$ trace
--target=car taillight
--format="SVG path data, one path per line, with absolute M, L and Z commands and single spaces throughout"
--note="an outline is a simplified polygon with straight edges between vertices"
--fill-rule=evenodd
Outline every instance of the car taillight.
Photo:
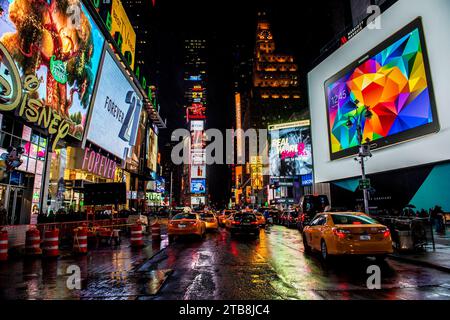
M 350 231 L 341 229 L 333 228 L 333 232 L 337 237 L 338 235 L 339 239 L 345 239 L 345 238 L 349 233 L 350 235 Z
M 301 219 L 302 222 L 306 221 L 305 220 L 305 214 L 302 214 Z
M 259 223 L 256 221 L 251 222 L 252 225 L 257 225 Z
M 232 225 L 239 225 L 242 223 L 239 221 L 232 221 Z
M 384 238 L 388 238 L 391 234 L 389 229 L 382 230 L 383 232 L 383 236 Z

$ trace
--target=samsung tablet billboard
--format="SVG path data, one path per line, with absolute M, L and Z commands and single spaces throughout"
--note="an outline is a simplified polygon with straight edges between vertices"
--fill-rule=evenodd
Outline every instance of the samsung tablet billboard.
M 87 139 L 105 150 L 124 160 L 129 156 L 131 147 L 135 145 L 140 115 L 142 107 L 142 97 L 132 85 L 127 77 L 119 66 L 108 48 L 105 53 L 100 77 L 92 112 Z
M 353 159 L 358 149 L 357 123 L 363 130 L 363 141 L 369 141 L 373 151 L 373 159 L 367 162 L 366 173 L 373 174 L 450 160 L 450 148 L 446 147 L 450 138 L 450 111 L 448 104 L 450 93 L 448 86 L 450 39 L 446 33 L 450 28 L 450 2 L 443 0 L 428 1 L 414 0 L 400 0 L 381 15 L 382 29 L 366 28 L 311 71 L 308 75 L 308 81 L 314 155 L 315 183 L 327 182 L 359 176 L 360 170 Z

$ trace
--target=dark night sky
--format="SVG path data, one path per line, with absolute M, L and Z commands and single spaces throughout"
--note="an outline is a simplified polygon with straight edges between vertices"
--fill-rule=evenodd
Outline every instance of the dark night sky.
M 233 65 L 232 43 L 243 43 L 248 49 L 248 54 L 252 54 L 255 42 L 256 14 L 259 8 L 265 8 L 268 13 L 277 47 L 280 52 L 294 54 L 300 70 L 300 76 L 303 80 L 302 87 L 305 106 L 307 104 L 306 79 L 306 72 L 310 70 L 312 62 L 319 54 L 320 50 L 333 36 L 334 32 L 330 26 L 340 22 L 344 17 L 338 14 L 344 0 L 317 0 L 308 2 L 304 1 L 280 0 L 273 1 L 239 0 L 218 1 L 220 0 L 193 0 L 185 1 L 157 0 L 157 13 L 155 17 L 155 38 L 151 40 L 155 45 L 160 68 L 159 85 L 159 93 L 162 117 L 168 119 L 168 129 L 160 133 L 160 146 L 169 141 L 171 132 L 177 128 L 185 126 L 183 118 L 183 41 L 187 35 L 194 34 L 209 40 L 208 73 L 208 97 L 209 101 L 207 127 L 212 128 L 224 129 L 233 127 L 232 113 L 234 106 L 232 69 Z M 212 200 L 218 202 L 229 201 L 229 175 L 227 167 L 216 165 L 211 168 L 209 182 Z

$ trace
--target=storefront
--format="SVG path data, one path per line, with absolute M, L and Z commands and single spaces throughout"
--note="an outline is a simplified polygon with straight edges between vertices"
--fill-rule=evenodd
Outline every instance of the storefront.
M 89 184 L 120 182 L 124 181 L 123 172 L 120 167 L 120 160 L 98 147 L 92 144 L 88 144 L 84 149 L 71 147 L 57 149 L 52 155 L 50 169 L 47 208 L 47 213 L 66 212 L 85 212 L 83 193 L 84 187 Z
M 42 189 L 43 178 L 45 162 L 47 155 L 47 147 L 48 139 L 39 131 L 24 124 L 15 117 L 8 114 L 0 113 L 0 154 L 6 154 L 9 147 L 17 148 L 21 147 L 25 150 L 21 158 L 22 164 L 15 171 L 7 172 L 5 167 L 1 167 L 0 184 L 0 206 L 3 206 L 7 211 L 7 224 L 13 225 L 24 224 L 29 224 L 31 221 L 31 212 L 35 213 L 39 211 Z

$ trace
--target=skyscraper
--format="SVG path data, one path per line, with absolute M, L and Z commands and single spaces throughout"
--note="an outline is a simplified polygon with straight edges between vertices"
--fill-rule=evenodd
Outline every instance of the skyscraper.
M 252 97 L 250 126 L 254 128 L 266 128 L 270 124 L 275 124 L 285 122 L 295 116 L 298 118 L 307 118 L 306 106 L 301 103 L 301 97 L 299 83 L 298 67 L 292 55 L 281 53 L 276 51 L 276 43 L 265 11 L 258 13 L 258 18 L 256 34 L 256 43 L 254 55 Z
M 187 127 L 191 134 L 189 149 L 190 149 L 190 164 L 184 165 L 183 170 L 181 198 L 184 205 L 197 206 L 205 205 L 208 201 L 207 194 L 207 176 L 205 148 L 205 139 L 207 96 L 207 40 L 193 37 L 184 40 L 184 109 Z

